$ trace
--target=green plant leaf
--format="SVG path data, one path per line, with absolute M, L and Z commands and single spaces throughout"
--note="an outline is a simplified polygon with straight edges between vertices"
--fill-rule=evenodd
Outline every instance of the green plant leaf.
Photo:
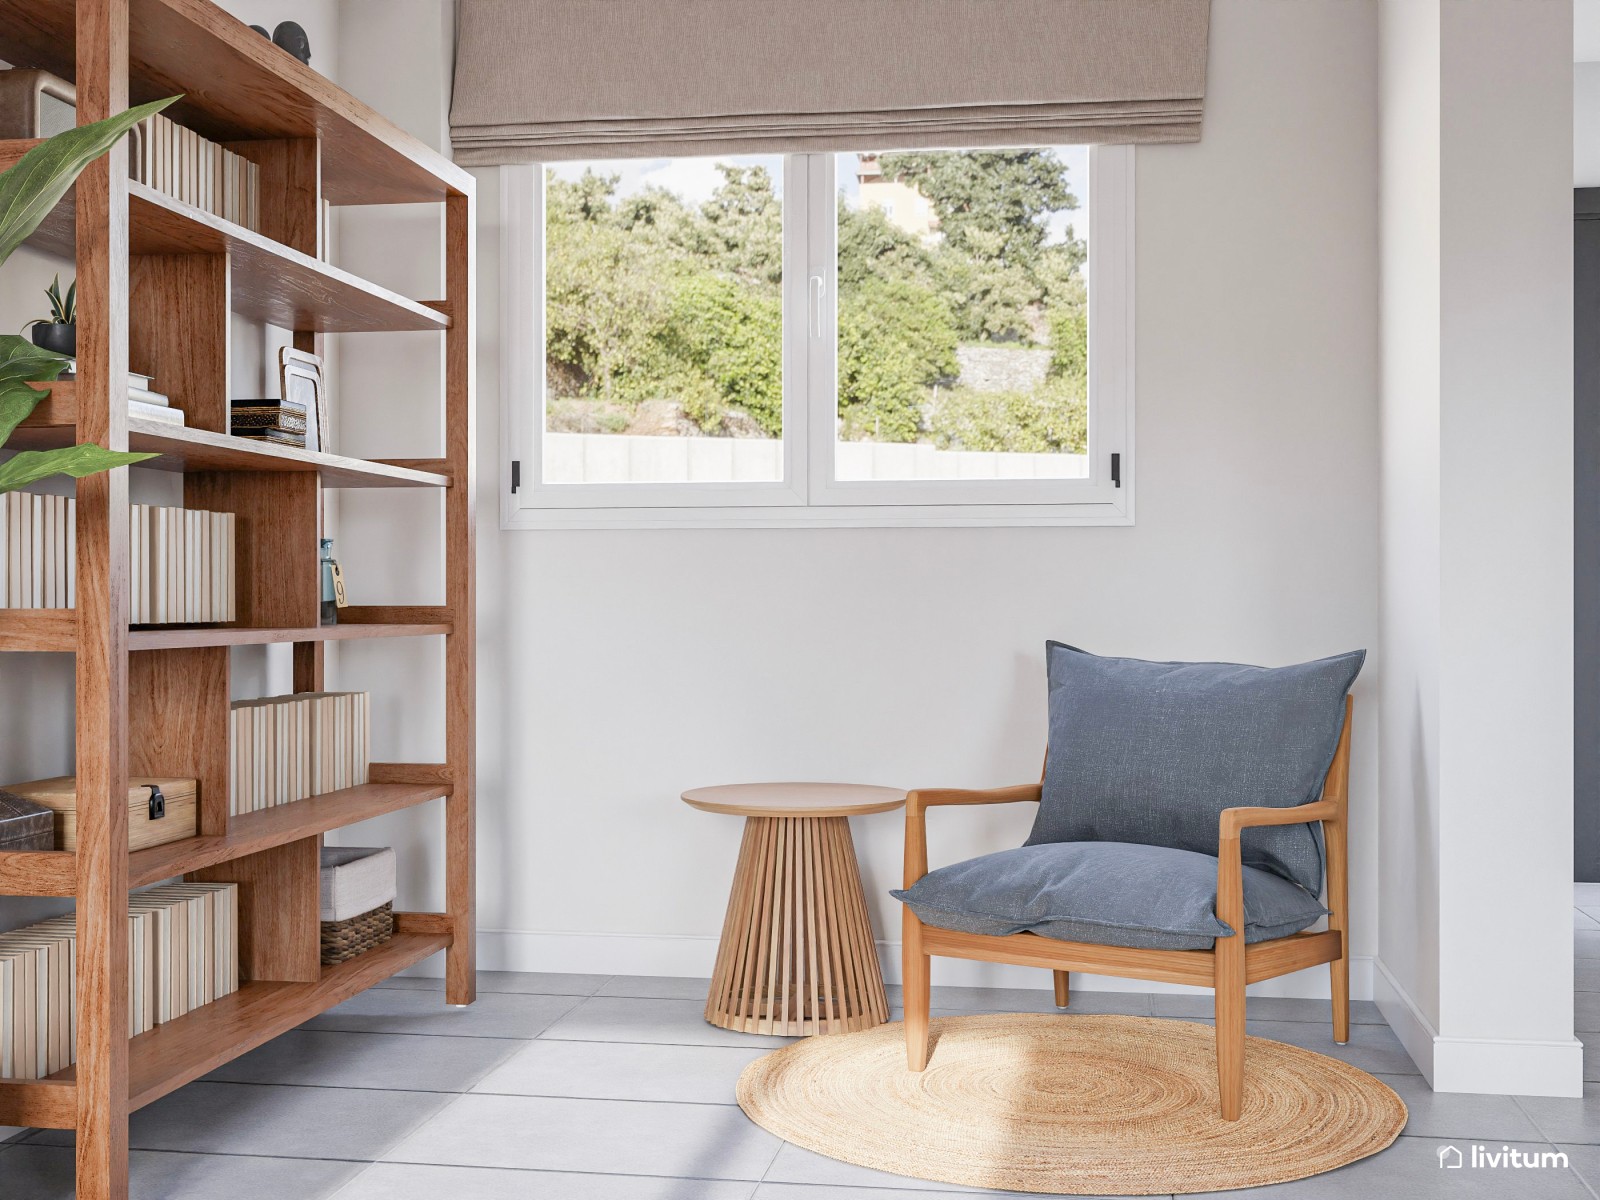
M 154 453 L 112 452 L 91 443 L 45 451 L 22 451 L 0 466 L 0 493 L 11 492 L 47 477 L 61 475 L 79 478 L 157 457 Z
M 0 445 L 6 441 L 17 426 L 49 392 L 35 389 L 28 383 L 54 381 L 69 363 L 67 358 L 36 346 L 18 335 L 0 335 Z
M 63 131 L 25 153 L 12 167 L 0 173 L 0 263 L 4 262 L 61 200 L 87 165 L 111 148 L 133 125 L 173 103 L 178 96 L 140 105 L 105 120 Z

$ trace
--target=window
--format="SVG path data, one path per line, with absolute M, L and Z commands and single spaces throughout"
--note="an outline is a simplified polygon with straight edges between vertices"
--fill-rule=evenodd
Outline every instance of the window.
M 1132 519 L 1131 147 L 1062 146 L 1023 150 L 947 150 L 566 163 L 502 170 L 505 265 L 502 277 L 506 456 L 504 523 L 509 527 L 1127 523 Z

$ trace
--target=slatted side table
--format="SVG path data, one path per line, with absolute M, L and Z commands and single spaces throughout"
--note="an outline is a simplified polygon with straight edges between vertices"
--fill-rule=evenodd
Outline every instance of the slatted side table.
M 850 1032 L 873 1027 L 888 1020 L 887 998 L 847 818 L 898 809 L 907 793 L 887 787 L 822 783 L 766 783 L 699 788 L 683 793 L 684 802 L 704 811 L 745 817 L 746 822 L 705 1014 L 708 1023 L 740 1032 L 792 1035 Z

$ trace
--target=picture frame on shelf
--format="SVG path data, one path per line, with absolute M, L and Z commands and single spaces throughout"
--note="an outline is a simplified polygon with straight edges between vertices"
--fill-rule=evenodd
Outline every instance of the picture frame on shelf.
M 285 346 L 279 352 L 280 394 L 284 401 L 304 405 L 306 417 L 305 446 L 307 450 L 324 451 L 329 449 L 327 398 L 322 361 L 320 356 Z

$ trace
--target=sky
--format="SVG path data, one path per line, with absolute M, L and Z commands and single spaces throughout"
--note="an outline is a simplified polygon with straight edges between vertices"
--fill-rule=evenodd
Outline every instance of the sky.
M 721 158 L 637 159 L 552 164 L 550 170 L 558 179 L 577 180 L 588 167 L 603 173 L 619 175 L 618 196 L 626 197 L 652 186 L 667 189 L 693 205 L 709 199 L 722 179 L 715 166 L 718 161 L 747 165 L 766 165 L 780 197 L 782 193 L 782 155 Z M 1052 242 L 1063 240 L 1069 227 L 1082 236 L 1087 233 L 1089 216 L 1088 173 L 1088 147 L 1080 145 L 1055 146 L 1056 153 L 1068 167 L 1068 183 L 1078 200 L 1079 208 L 1051 215 Z M 857 187 L 853 169 L 854 154 L 837 155 L 836 178 L 847 203 L 855 204 Z

